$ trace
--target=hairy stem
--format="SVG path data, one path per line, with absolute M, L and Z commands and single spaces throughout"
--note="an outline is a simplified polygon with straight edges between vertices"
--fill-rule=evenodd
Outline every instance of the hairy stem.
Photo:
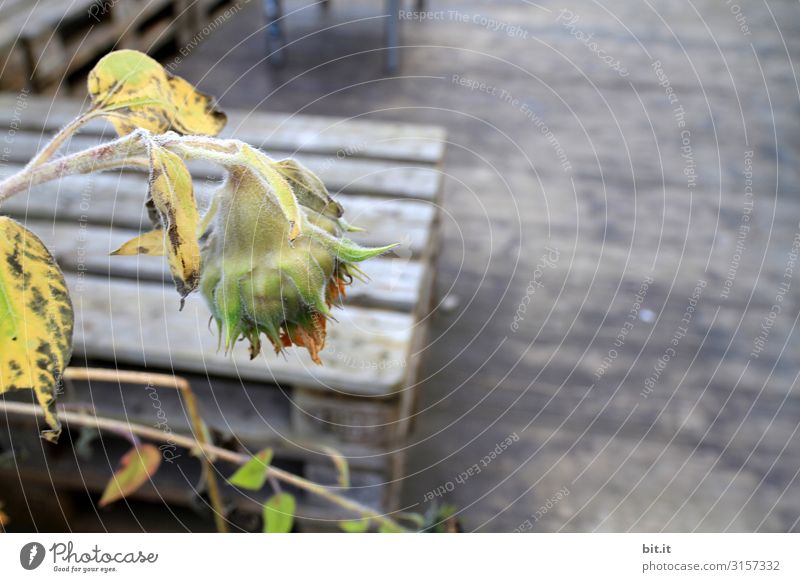
M 91 173 L 120 167 L 149 167 L 149 163 L 146 159 L 147 146 L 146 133 L 142 131 L 136 131 L 114 141 L 56 159 L 36 166 L 28 165 L 21 171 L 0 182 L 0 202 L 15 194 L 29 189 L 34 186 L 70 175 Z
M 87 122 L 101 115 L 101 112 L 94 108 L 85 112 L 72 120 L 54 136 L 48 144 L 40 151 L 36 155 L 29 163 L 29 167 L 39 166 L 51 159 L 67 139 L 71 136 L 83 125 Z

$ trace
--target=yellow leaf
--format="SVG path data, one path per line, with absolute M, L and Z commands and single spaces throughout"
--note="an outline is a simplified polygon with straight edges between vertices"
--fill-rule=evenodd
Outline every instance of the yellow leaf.
M 71 356 L 72 335 L 74 319 L 73 310 L 65 280 L 54 259 L 39 239 L 21 225 L 6 217 L 0 217 L 0 393 L 21 389 L 32 389 L 44 413 L 45 420 L 52 430 L 43 431 L 42 436 L 53 442 L 57 441 L 61 428 L 55 413 L 55 394 L 63 371 Z
M 155 446 L 150 444 L 145 444 L 138 448 L 135 447 L 126 453 L 120 461 L 120 468 L 111 478 L 98 504 L 100 507 L 104 507 L 115 501 L 126 497 L 135 492 L 151 478 L 160 466 L 161 454 Z
M 199 223 L 199 215 L 193 191 L 191 175 L 182 160 L 175 154 L 152 142 L 150 149 L 151 176 L 149 198 L 158 214 L 165 237 L 162 238 L 172 275 L 179 293 L 183 297 L 195 290 L 199 282 L 200 270 L 200 248 L 197 234 Z
M 88 75 L 88 91 L 95 106 L 108 113 L 107 117 L 121 136 L 127 134 L 138 128 L 143 128 L 157 134 L 172 130 L 182 134 L 218 135 L 226 123 L 226 115 L 218 110 L 214 99 L 198 91 L 183 79 L 171 75 L 156 61 L 143 53 L 132 50 L 121 50 L 109 53 L 98 62 Z
M 166 252 L 164 237 L 164 231 L 161 229 L 156 229 L 145 233 L 126 242 L 117 249 L 110 254 L 116 256 L 146 255 L 149 256 L 164 256 Z

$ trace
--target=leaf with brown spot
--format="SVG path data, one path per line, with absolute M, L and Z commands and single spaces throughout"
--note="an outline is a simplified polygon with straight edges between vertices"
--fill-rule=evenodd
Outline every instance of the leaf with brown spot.
M 166 247 L 163 229 L 157 229 L 145 233 L 130 240 L 125 243 L 111 253 L 112 256 L 130 256 L 134 255 L 163 256 L 166 254 Z
M 101 507 L 105 507 L 117 500 L 124 498 L 135 492 L 155 474 L 161 463 L 161 453 L 153 444 L 145 444 L 138 448 L 134 447 L 123 456 L 120 461 L 120 467 L 111 478 L 98 504 Z
M 188 82 L 167 72 L 158 62 L 143 53 L 133 50 L 122 50 L 109 53 L 98 62 L 88 75 L 88 90 L 94 106 L 103 111 L 120 135 L 127 134 L 140 127 L 157 134 L 172 130 L 182 134 L 201 135 L 217 135 L 223 128 L 226 122 L 226 115 L 218 110 L 214 99 L 198 91 Z
M 51 428 L 42 432 L 42 437 L 52 442 L 57 441 L 61 428 L 55 412 L 55 395 L 63 371 L 71 356 L 74 316 L 68 290 L 62 273 L 52 256 L 39 239 L 20 224 L 7 217 L 0 217 L 0 393 L 21 389 L 32 389 L 44 413 L 44 419 Z
M 197 234 L 199 223 L 199 215 L 193 191 L 191 176 L 183 161 L 175 154 L 152 142 L 150 149 L 151 177 L 148 196 L 160 219 L 162 230 L 165 234 L 163 241 L 171 272 L 179 294 L 184 297 L 196 289 L 200 275 L 200 247 Z

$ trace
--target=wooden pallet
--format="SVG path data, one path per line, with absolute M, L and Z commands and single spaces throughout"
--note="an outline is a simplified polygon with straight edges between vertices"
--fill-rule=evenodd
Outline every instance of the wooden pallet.
M 38 187 L 1 204 L 0 213 L 15 216 L 43 239 L 66 273 L 76 309 L 73 365 L 89 364 L 175 373 L 189 378 L 211 428 L 220 440 L 253 451 L 273 445 L 281 461 L 300 463 L 305 476 L 335 483 L 335 472 L 329 460 L 313 447 L 326 444 L 340 450 L 352 465 L 354 479 L 365 485 L 351 492 L 361 500 L 392 509 L 397 503 L 402 466 L 402 443 L 409 430 L 420 353 L 423 349 L 433 285 L 444 134 L 436 127 L 257 113 L 230 112 L 227 133 L 263 148 L 275 157 L 295 156 L 316 171 L 343 204 L 349 221 L 369 229 L 353 238 L 364 244 L 403 243 L 399 255 L 370 260 L 362 266 L 372 281 L 354 284 L 329 331 L 327 348 L 322 353 L 323 366 L 314 365 L 304 350 L 290 349 L 284 358 L 268 352 L 251 361 L 244 346 L 237 346 L 231 359 L 218 351 L 216 335 L 209 328 L 209 312 L 201 297 L 191 296 L 182 312 L 163 260 L 150 257 L 108 257 L 109 252 L 150 226 L 144 204 L 146 176 L 126 171 L 68 178 Z M 23 114 L 14 118 L 18 128 L 0 177 L 13 173 L 79 108 L 79 103 L 30 98 Z M 153 425 L 153 402 L 141 386 L 76 385 L 69 386 L 61 402 L 92 404 L 100 413 Z M 161 391 L 159 399 L 174 431 L 188 431 L 188 421 L 178 396 Z M 104 122 L 90 123 L 69 145 L 70 151 L 113 137 Z M 210 165 L 193 165 L 198 197 L 205 200 L 221 172 Z M 15 96 L 0 96 L 0 126 L 11 122 Z M 70 468 L 50 474 L 59 483 L 74 487 Z M 104 457 L 95 471 L 110 470 Z M 336 517 L 327 507 L 317 515 Z M 163 496 L 179 503 L 183 496 Z
M 111 49 L 125 48 L 154 52 L 167 43 L 173 43 L 176 50 L 186 49 L 195 35 L 209 33 L 241 9 L 242 0 L 70 0 L 66 2 L 59 0 L 5 0 L 0 16 L 0 68 L 5 67 L 0 78 L 0 90 L 19 90 L 27 88 L 42 92 L 51 92 L 66 82 L 72 73 L 85 70 Z

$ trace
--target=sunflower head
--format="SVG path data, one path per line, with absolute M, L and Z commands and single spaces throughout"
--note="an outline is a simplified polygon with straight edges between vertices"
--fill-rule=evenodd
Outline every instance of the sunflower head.
M 319 355 L 325 344 L 327 320 L 331 317 L 331 309 L 345 293 L 346 287 L 360 272 L 355 263 L 379 255 L 393 247 L 369 249 L 361 247 L 343 236 L 352 228 L 342 219 L 343 209 L 329 194 L 320 180 L 311 172 L 293 160 L 283 160 L 274 164 L 290 185 L 301 210 L 302 234 L 290 241 L 293 225 L 288 222 L 263 178 L 244 168 L 231 170 L 226 181 L 215 194 L 212 206 L 214 214 L 203 237 L 201 291 L 209 305 L 220 334 L 220 343 L 227 352 L 238 339 L 249 339 L 251 358 L 260 354 L 262 334 L 270 341 L 276 352 L 293 345 L 307 348 L 314 362 L 321 363 Z

